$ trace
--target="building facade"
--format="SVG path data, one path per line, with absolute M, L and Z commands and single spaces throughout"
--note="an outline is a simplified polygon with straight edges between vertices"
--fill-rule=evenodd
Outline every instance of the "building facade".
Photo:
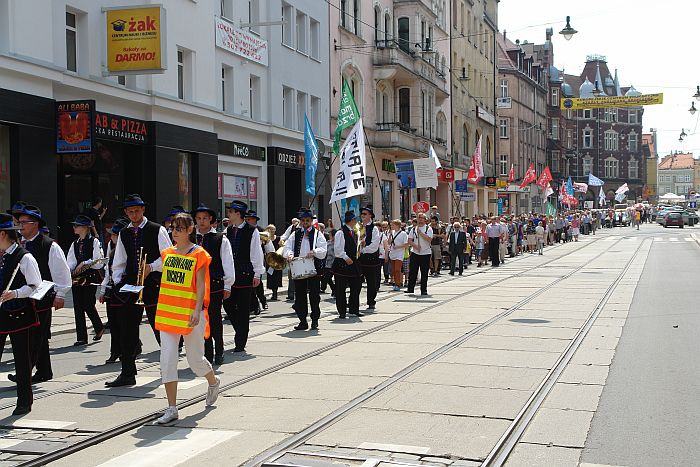
M 663 158 L 659 163 L 658 168 L 658 184 L 660 196 L 668 193 L 672 193 L 681 196 L 688 197 L 690 193 L 697 190 L 697 183 L 695 182 L 696 168 L 698 164 L 698 160 L 694 158 L 693 153 L 672 153 Z
M 476 194 L 476 202 L 456 202 L 462 215 L 484 214 L 497 212 L 497 195 L 495 180 L 497 164 L 496 159 L 498 141 L 496 137 L 496 75 L 497 70 L 496 57 L 497 53 L 496 38 L 498 34 L 498 0 L 451 0 L 451 75 L 452 113 L 451 126 L 452 130 L 451 149 L 454 164 L 457 169 L 456 179 L 466 178 L 466 174 L 480 138 L 481 138 L 481 152 L 485 177 L 475 186 L 469 185 L 469 191 Z
M 161 31 L 164 70 L 157 74 L 107 75 L 105 38 L 109 29 L 103 8 L 139 6 L 139 1 L 8 1 L 0 5 L 0 148 L 5 147 L 12 181 L 0 197 L 3 201 L 20 199 L 40 206 L 62 243 L 73 236 L 69 222 L 98 195 L 105 199 L 109 219 L 121 215 L 121 200 L 126 193 L 139 192 L 149 203 L 146 214 L 159 222 L 175 203 L 188 209 L 203 201 L 223 215 L 225 202 L 241 198 L 258 211 L 262 221 L 284 224 L 299 207 L 309 201 L 304 192 L 302 115 L 307 114 L 318 139 L 329 143 L 328 28 L 328 5 L 310 0 L 294 0 L 197 2 L 182 0 L 167 5 Z M 89 153 L 56 155 L 56 126 L 53 112 L 57 102 L 94 100 L 94 149 Z M 235 32 L 246 44 L 256 46 L 255 54 L 215 40 L 219 31 Z M 279 20 L 279 12 L 294 16 L 292 23 L 265 25 L 268 21 Z M 45 32 L 40 36 L 32 33 L 28 23 Z M 283 99 L 293 89 L 293 106 Z M 209 33 L 192 34 L 192 29 Z

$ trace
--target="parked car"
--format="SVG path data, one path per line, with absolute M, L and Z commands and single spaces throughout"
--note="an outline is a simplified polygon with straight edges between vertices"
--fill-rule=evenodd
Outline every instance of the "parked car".
M 683 229 L 684 225 L 683 217 L 682 213 L 675 211 L 668 212 L 663 218 L 661 224 L 665 228 L 669 226 L 677 226 Z
M 684 210 L 686 211 L 682 211 L 683 220 L 685 225 L 693 226 L 694 225 L 698 224 L 700 221 L 700 216 L 698 216 L 697 212 L 690 210 Z

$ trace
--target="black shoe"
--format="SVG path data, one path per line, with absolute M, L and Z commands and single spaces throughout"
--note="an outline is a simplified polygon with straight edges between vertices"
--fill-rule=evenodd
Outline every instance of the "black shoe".
M 375 310 L 376 308 L 376 304 L 372 304 L 367 306 L 367 310 Z
M 254 315 L 257 316 L 261 313 L 261 311 L 259 307 L 254 310 Z
M 214 364 L 217 365 L 222 365 L 224 362 L 224 356 L 222 355 L 216 355 L 214 359 Z
M 233 351 L 235 353 L 241 353 L 245 351 L 245 349 L 243 348 L 234 348 Z
M 424 296 L 428 296 L 428 293 L 426 292 L 421 292 L 421 294 L 419 295 Z
M 106 382 L 105 386 L 110 388 L 128 386 L 132 386 L 136 385 L 136 381 L 134 376 L 130 377 L 126 377 L 120 374 L 115 380 Z
M 360 317 L 364 316 L 361 312 L 357 311 L 355 312 L 350 312 L 350 314 L 355 316 Z
M 79 346 L 83 346 L 87 345 L 87 341 L 77 341 L 72 345 L 76 347 Z
M 340 314 L 339 317 L 341 319 L 346 319 L 346 314 Z
M 312 320 L 311 327 L 312 330 L 318 330 L 318 320 Z
M 454 272 L 449 272 L 448 274 L 453 276 L 456 274 Z
M 459 275 L 461 276 L 464 274 L 461 272 L 459 272 Z
M 99 341 L 103 337 L 106 328 L 103 325 L 103 328 L 98 332 L 96 334 L 93 338 L 93 341 Z
M 32 383 L 35 384 L 46 382 L 52 380 L 53 376 L 54 375 L 41 375 L 35 374 L 32 378 Z
M 115 363 L 120 359 L 120 355 L 110 355 L 110 356 L 105 362 L 105 364 L 111 364 Z
M 17 379 L 15 374 L 8 374 L 8 380 L 15 383 L 17 382 Z
M 16 416 L 24 415 L 31 412 L 31 406 L 17 406 L 11 415 Z
M 306 321 L 302 321 L 304 322 L 300 322 L 296 327 L 295 325 L 294 330 L 307 330 L 308 328 L 308 324 Z

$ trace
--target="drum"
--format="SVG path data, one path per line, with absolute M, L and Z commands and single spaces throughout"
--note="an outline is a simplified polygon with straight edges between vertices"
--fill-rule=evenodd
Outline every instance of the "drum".
M 292 279 L 297 280 L 305 279 L 310 277 L 317 276 L 317 271 L 314 262 L 314 258 L 293 258 L 290 264 Z

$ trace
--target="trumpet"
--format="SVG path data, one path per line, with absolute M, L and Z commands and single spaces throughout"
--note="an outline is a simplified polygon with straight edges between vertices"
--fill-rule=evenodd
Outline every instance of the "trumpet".
M 357 247 L 356 258 L 360 256 L 362 248 L 362 243 L 366 237 L 366 231 L 364 223 L 356 223 L 355 228 L 354 228 L 357 240 Z
M 100 259 L 91 260 L 86 263 L 80 270 L 76 269 L 72 274 L 72 285 L 76 286 L 80 286 L 89 285 L 89 275 L 92 271 L 91 269 L 95 264 L 104 263 L 108 262 L 108 258 L 98 258 Z
M 143 250 L 143 247 L 140 247 L 139 252 L 139 257 L 137 269 L 137 286 L 143 287 L 145 278 L 146 255 Z M 144 305 L 143 298 L 143 288 L 139 292 L 138 298 L 135 305 Z

